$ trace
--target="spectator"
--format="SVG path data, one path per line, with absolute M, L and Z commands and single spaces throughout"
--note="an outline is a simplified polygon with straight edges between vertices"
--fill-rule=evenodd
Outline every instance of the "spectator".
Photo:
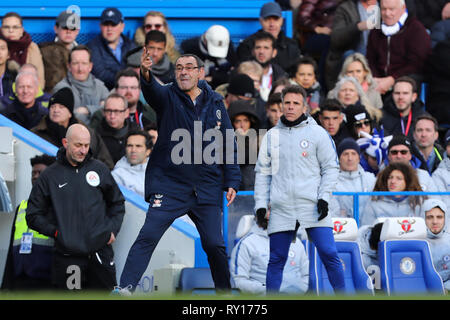
M 92 116 L 95 112 L 100 109 L 104 101 L 109 94 L 108 90 L 102 81 L 98 79 L 91 73 L 93 66 L 91 50 L 87 46 L 79 45 L 71 50 L 68 61 L 68 72 L 66 77 L 57 84 L 55 86 L 53 90 L 55 92 L 64 87 L 69 87 L 72 91 L 74 95 L 74 115 L 84 123 L 89 124 Z
M 372 135 L 375 124 L 370 115 L 364 106 L 360 104 L 355 105 L 349 105 L 344 111 L 346 118 L 346 125 L 351 137 L 356 140 L 363 136 L 359 133 L 362 131 L 370 135 Z
M 447 0 L 424 1 L 416 0 L 415 3 L 417 14 L 417 19 L 430 31 L 436 23 L 440 21 L 444 21 L 450 18 L 450 2 Z
M 377 124 L 382 118 L 382 111 L 376 108 L 371 104 L 358 81 L 354 77 L 345 76 L 338 81 L 333 89 L 328 92 L 327 97 L 333 99 L 338 99 L 345 109 L 348 105 L 362 104 L 367 110 Z
M 339 161 L 340 169 L 337 183 L 334 190 L 340 192 L 372 192 L 376 179 L 374 174 L 366 171 L 359 165 L 360 161 L 360 149 L 356 141 L 351 138 L 346 138 L 339 143 L 337 150 Z M 352 218 L 354 217 L 353 206 L 353 196 L 334 196 L 331 198 L 330 207 L 331 215 L 335 217 L 347 217 Z M 360 208 L 364 208 L 367 201 L 367 197 L 359 197 Z
M 142 197 L 144 197 L 145 173 L 149 156 L 153 147 L 150 136 L 146 131 L 138 130 L 133 130 L 128 132 L 126 139 L 125 155 L 115 165 L 114 169 L 111 173 L 117 183 L 138 194 Z
M 272 84 L 272 88 L 269 94 L 269 96 L 273 94 L 274 93 L 281 93 L 283 89 L 291 84 L 290 80 L 287 78 L 280 78 Z
M 330 37 L 330 48 L 326 59 L 325 74 L 326 83 L 328 88 L 334 88 L 343 60 L 351 54 L 360 54 L 363 58 L 366 54 L 367 43 L 370 30 L 374 27 L 376 27 L 374 22 L 378 20 L 378 16 L 379 10 L 378 1 L 374 0 L 347 0 L 339 3 L 334 14 Z
M 266 294 L 266 280 L 267 266 L 269 261 L 270 245 L 269 235 L 267 233 L 267 225 L 254 223 L 249 232 L 238 242 L 231 252 L 230 271 L 236 286 L 241 292 L 262 295 Z M 280 293 L 303 294 L 308 290 L 309 275 L 309 261 L 304 248 L 300 241 L 295 241 L 290 244 L 287 262 L 283 270 L 282 280 L 280 289 Z
M 65 137 L 69 126 L 76 123 L 84 124 L 73 116 L 73 109 L 74 101 L 73 94 L 70 88 L 64 87 L 58 91 L 50 98 L 49 105 L 49 114 L 43 117 L 37 126 L 31 129 L 31 131 L 59 148 L 63 146 L 62 141 Z M 90 148 L 93 158 L 97 159 L 103 162 L 111 169 L 114 167 L 113 161 L 105 144 L 100 136 L 96 133 L 92 129 L 88 128 L 91 137 Z
M 7 97 L 13 95 L 13 86 L 14 80 L 17 74 L 19 67 L 18 63 L 10 59 L 7 41 L 0 32 L 0 80 L 1 78 L 0 85 L 0 97 Z M 2 107 L 0 104 L 0 112 Z
M 450 20 L 446 19 L 438 22 L 432 27 L 430 37 L 431 35 L 431 40 L 432 48 L 434 49 L 438 43 L 443 42 L 450 39 Z
M 272 85 L 272 83 L 281 78 L 288 77 L 288 74 L 277 64 L 273 62 L 273 58 L 277 56 L 277 49 L 275 48 L 276 40 L 269 32 L 262 31 L 253 35 L 253 43 L 254 45 L 252 51 L 253 58 L 263 67 L 263 74 L 261 80 L 261 91 L 266 90 L 264 91 L 270 92 Z
M 38 71 L 38 75 L 39 87 L 44 88 L 45 86 L 45 81 L 44 66 L 41 53 L 37 44 L 33 42 L 30 35 L 24 30 L 22 17 L 18 13 L 12 12 L 8 12 L 3 17 L 2 21 L 1 32 L 8 44 L 10 59 L 16 61 L 20 66 L 26 63 L 34 64 Z
M 91 158 L 89 151 L 90 137 L 86 126 L 75 124 L 68 128 L 66 137 L 63 141 L 63 147 L 58 150 L 56 163 L 44 171 L 33 187 L 29 198 L 26 219 L 29 227 L 47 236 L 55 239 L 54 255 L 52 262 L 52 282 L 59 289 L 84 289 L 91 288 L 112 290 L 116 283 L 116 271 L 114 263 L 114 253 L 111 245 L 120 229 L 125 211 L 124 199 L 108 168 L 100 162 Z M 72 275 L 67 268 L 73 265 L 78 265 L 80 274 L 80 287 L 71 287 L 70 279 Z
M 104 117 L 98 126 L 95 130 L 102 138 L 112 158 L 114 165 L 125 155 L 126 139 L 128 132 L 139 129 L 139 127 L 136 123 L 129 120 L 129 111 L 126 98 L 117 93 L 111 93 L 106 99 L 104 109 L 103 108 Z
M 378 245 L 380 240 L 380 236 L 383 225 L 384 224 L 380 222 L 373 225 L 364 225 L 359 227 L 358 232 L 358 236 L 357 241 L 359 245 L 361 250 L 361 254 L 363 265 L 366 270 L 369 266 L 374 265 L 379 266 L 378 253 Z
M 168 55 L 171 62 L 175 63 L 176 59 L 180 56 L 180 54 L 177 49 L 175 39 L 170 30 L 167 20 L 165 16 L 162 12 L 156 11 L 150 11 L 145 14 L 143 26 L 138 28 L 135 33 L 134 40 L 137 46 L 145 46 L 145 34 L 152 30 L 157 30 L 165 33 L 166 37 L 166 52 Z
M 436 119 L 430 115 L 425 113 L 416 118 L 414 126 L 413 137 L 414 137 L 413 146 L 413 151 L 415 155 L 421 162 L 420 168 L 427 171 L 431 175 L 434 170 L 436 169 L 443 158 L 445 151 L 439 143 L 438 140 L 439 136 L 438 129 L 438 124 Z
M 413 140 L 413 124 L 416 118 L 424 112 L 423 110 L 424 106 L 418 97 L 416 83 L 411 77 L 401 77 L 396 79 L 393 88 L 393 94 L 386 99 L 383 108 L 383 114 L 381 122 L 384 128 L 386 135 L 391 135 L 404 134 L 409 140 Z
M 446 151 L 443 157 L 443 159 L 440 163 L 437 169 L 432 173 L 432 178 L 439 192 L 450 192 L 450 128 L 445 135 L 445 145 Z M 447 205 L 450 209 L 450 195 L 446 195 L 444 198 Z
M 54 41 L 40 43 L 39 46 L 42 56 L 45 73 L 45 88 L 43 88 L 45 92 L 51 92 L 56 84 L 67 76 L 68 68 L 68 60 L 70 51 L 78 45 L 76 39 L 80 31 L 80 17 L 78 13 L 65 10 L 58 15 L 54 27 L 54 31 L 56 35 Z
M 346 76 L 350 76 L 357 79 L 367 97 L 370 104 L 376 108 L 381 109 L 383 106 L 383 102 L 380 93 L 376 90 L 377 84 L 373 78 L 372 73 L 370 69 L 366 57 L 359 53 L 355 53 L 348 56 L 344 61 L 342 68 L 338 77 L 338 81 L 339 80 Z
M 344 272 L 338 256 L 331 227 L 332 223 L 328 210 L 328 204 L 338 176 L 338 163 L 334 145 L 327 132 L 305 113 L 307 108 L 304 102 L 307 93 L 299 86 L 293 85 L 285 88 L 282 93 L 283 99 L 283 114 L 277 127 L 269 130 L 263 138 L 255 170 L 256 174 L 255 183 L 255 212 L 259 223 L 268 219 L 268 232 L 270 239 L 270 251 L 266 282 L 267 292 L 278 292 L 281 286 L 283 270 L 287 260 L 289 247 L 292 240 L 296 235 L 299 225 L 305 228 L 308 236 L 317 248 L 320 257 L 325 266 L 333 289 L 337 291 L 345 289 Z M 267 215 L 270 204 L 270 217 Z M 295 165 L 291 165 L 294 158 Z
M 143 103 L 140 97 L 140 82 L 139 75 L 135 72 L 133 68 L 126 68 L 126 69 L 119 71 L 116 78 L 115 92 L 126 98 L 128 104 L 129 116 L 129 120 L 143 129 L 147 124 L 156 123 L 156 114 L 152 108 L 144 101 Z M 89 125 L 93 128 L 97 128 L 104 117 L 102 109 L 98 109 L 94 114 Z
M 230 35 L 228 29 L 221 25 L 214 25 L 210 27 L 200 36 L 184 40 L 181 44 L 181 50 L 185 53 L 191 53 L 196 55 L 205 63 L 205 78 L 214 90 L 218 86 L 229 81 L 231 71 L 237 64 L 237 57 L 233 43 L 230 39 Z
M 429 199 L 424 202 L 423 207 L 427 229 L 427 240 L 430 246 L 431 254 L 433 262 L 433 265 L 440 276 L 443 282 L 444 287 L 446 291 L 450 290 L 450 261 L 449 257 L 450 243 L 450 235 L 447 231 L 446 222 L 448 219 L 446 214 L 447 210 L 447 206 L 442 201 L 435 199 Z
M 396 195 L 392 196 L 371 196 L 360 216 L 360 225 L 371 225 L 375 222 L 377 218 L 384 217 L 393 217 L 414 216 L 423 217 L 422 207 L 421 207 L 426 196 L 411 196 Z M 409 165 L 401 162 L 391 163 L 378 174 L 376 182 L 373 191 L 387 191 L 392 192 L 415 191 L 422 191 L 417 174 L 413 168 Z
M 282 93 L 278 92 L 271 95 L 270 95 L 266 106 L 267 114 L 266 128 L 269 129 L 277 125 L 277 124 L 279 120 L 282 115 L 282 99 L 281 94 Z
M 424 65 L 431 51 L 431 42 L 430 37 L 421 23 L 414 17 L 408 15 L 404 0 L 380 0 L 382 24 L 380 29 L 372 29 L 369 35 L 367 50 L 367 60 L 377 83 L 377 89 L 381 94 L 385 94 L 390 91 L 396 79 L 403 76 L 409 76 L 415 78 L 417 83 L 420 84 L 422 80 L 424 69 Z
M 164 33 L 160 31 L 156 30 L 151 30 L 146 35 L 146 40 L 145 45 L 152 58 L 155 65 L 152 71 L 156 78 L 164 84 L 172 82 L 175 80 L 175 76 L 174 65 L 170 61 L 168 56 L 165 51 L 166 45 L 166 37 Z
M 259 146 L 259 134 L 258 130 L 260 121 L 253 105 L 251 101 L 247 100 L 238 100 L 231 103 L 227 111 L 229 117 L 234 129 L 237 142 L 238 152 L 238 162 L 240 166 L 241 174 L 241 182 L 239 190 L 254 190 L 255 178 L 255 174 L 254 170 L 256 162 Z
M 103 81 L 106 87 L 110 90 L 114 87 L 114 81 L 117 72 L 126 67 L 126 63 L 125 59 L 126 53 L 135 47 L 134 43 L 122 33 L 125 26 L 124 20 L 122 14 L 117 8 L 110 7 L 103 10 L 100 20 L 100 26 L 101 34 L 90 41 L 87 45 L 92 50 L 92 57 L 93 67 L 92 72 L 94 76 Z
M 388 150 L 387 162 L 390 163 L 403 162 L 401 163 L 409 164 L 416 171 L 419 181 L 422 190 L 426 192 L 436 192 L 437 188 L 430 175 L 426 170 L 420 169 L 420 162 L 412 153 L 412 145 L 410 141 L 403 135 L 394 135 L 392 139 L 389 143 Z
M 335 99 L 326 99 L 320 107 L 319 116 L 320 125 L 324 128 L 333 139 L 335 145 L 339 145 L 342 140 L 351 136 L 343 120 L 344 115 L 342 109 L 341 105 L 339 101 Z
M 38 79 L 35 73 L 27 72 L 19 72 L 15 79 L 16 87 L 16 92 L 9 104 L 5 105 L 5 109 L 3 110 L 2 114 L 26 129 L 31 129 L 39 123 L 42 117 L 48 114 L 48 109 L 42 106 L 42 101 L 37 101 L 36 97 L 39 91 L 39 84 Z
M 259 21 L 262 27 L 262 28 L 242 41 L 238 47 L 237 50 L 238 59 L 240 62 L 248 60 L 252 60 L 254 43 L 254 38 L 256 34 L 262 31 L 269 32 L 276 40 L 274 47 L 277 51 L 277 54 L 273 62 L 279 65 L 283 70 L 287 71 L 301 54 L 297 41 L 286 36 L 281 29 L 284 21 L 280 6 L 274 2 L 266 2 L 261 8 Z
M 324 98 L 324 94 L 322 90 L 321 86 L 318 80 L 319 74 L 318 66 L 316 62 L 313 58 L 309 57 L 302 57 L 291 69 L 290 76 L 290 80 L 292 84 L 297 84 L 301 86 L 305 90 L 307 94 L 306 101 L 310 109 L 309 112 L 310 114 L 317 112 L 321 103 Z
M 25 217 L 27 212 L 28 200 L 22 200 L 15 210 L 15 214 L 14 223 L 11 230 L 12 238 L 9 248 L 2 287 L 14 290 L 48 290 L 52 289 L 51 280 L 51 264 L 54 241 L 51 237 L 46 236 L 28 227 Z M 55 162 L 55 158 L 44 154 L 33 157 L 30 161 L 32 169 L 31 174 L 31 183 L 34 186 L 41 173 L 48 167 Z M 31 250 L 26 248 L 22 238 L 28 234 L 32 234 L 31 243 Z

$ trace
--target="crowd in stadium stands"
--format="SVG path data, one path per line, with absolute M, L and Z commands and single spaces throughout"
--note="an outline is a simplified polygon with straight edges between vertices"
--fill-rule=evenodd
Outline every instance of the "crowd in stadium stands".
M 91 137 L 90 146 L 93 156 L 108 166 L 117 182 L 143 196 L 147 160 L 157 139 L 158 120 L 150 102 L 144 99 L 141 88 L 139 65 L 144 45 L 153 62 L 152 73 L 161 84 L 174 82 L 176 60 L 181 54 L 192 53 L 201 58 L 204 64 L 202 78 L 222 96 L 237 137 L 242 181 L 240 190 L 254 190 L 256 156 L 265 131 L 277 126 L 282 110 L 282 89 L 294 83 L 305 89 L 309 115 L 330 134 L 335 144 L 340 165 L 340 174 L 335 191 L 411 191 L 450 192 L 450 1 L 392 0 L 280 0 L 266 3 L 260 10 L 261 30 L 255 30 L 235 48 L 225 25 L 212 25 L 199 36 L 177 43 L 164 14 L 157 11 L 148 11 L 132 40 L 123 34 L 125 18 L 118 8 L 107 8 L 101 13 L 99 34 L 86 44 L 79 44 L 80 18 L 74 19 L 75 13 L 63 11 L 54 21 L 55 40 L 36 44 L 24 28 L 20 13 L 11 12 L 2 16 L 0 32 L 0 113 L 60 148 L 70 125 L 77 123 L 87 126 Z M 362 197 L 360 204 L 360 237 L 366 262 L 376 258 L 376 244 L 381 230 L 377 218 L 392 216 L 421 216 L 437 208 L 445 214 L 450 206 L 450 196 L 420 196 Z M 332 217 L 353 217 L 352 197 L 334 196 L 330 204 Z M 282 10 L 292 10 L 294 18 L 294 38 L 287 37 L 282 29 L 283 23 Z M 27 277 L 46 280 L 39 274 L 28 274 L 17 272 L 16 287 L 21 288 Z M 7 189 L 0 174 L 3 211 L 11 206 Z M 255 225 L 254 241 L 266 242 L 267 235 Z M 437 236 L 442 230 L 430 230 L 430 239 L 447 239 L 446 247 L 450 246 L 448 233 L 443 237 Z M 450 267 L 449 251 L 446 260 L 438 264 L 442 271 Z M 38 158 L 31 165 L 50 165 L 48 159 Z M 436 205 L 424 205 L 427 199 L 443 200 Z M 27 206 L 22 203 L 16 210 L 18 217 Z M 11 259 L 20 257 L 14 248 L 9 255 Z M 259 286 L 254 292 L 263 292 Z

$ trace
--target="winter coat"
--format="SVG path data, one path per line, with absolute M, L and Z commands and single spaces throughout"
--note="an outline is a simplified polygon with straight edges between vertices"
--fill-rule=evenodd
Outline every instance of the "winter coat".
M 360 215 L 360 226 L 367 225 L 373 225 L 377 218 L 384 217 L 420 217 L 425 218 L 421 205 L 416 205 L 413 210 L 410 205 L 408 196 L 404 196 L 398 200 L 399 199 L 394 200 L 392 196 L 383 196 L 381 199 L 375 200 L 371 197 L 367 203 L 364 209 Z
M 240 179 L 240 172 L 237 162 L 237 152 L 236 143 L 233 144 L 233 150 L 229 150 L 232 139 L 225 138 L 234 131 L 223 102 L 223 97 L 212 90 L 210 86 L 203 80 L 198 81 L 198 86 L 201 90 L 201 94 L 197 97 L 195 106 L 189 96 L 181 90 L 176 82 L 161 86 L 152 75 L 148 82 L 141 75 L 141 88 L 147 102 L 157 113 L 158 138 L 150 156 L 146 171 L 145 186 L 145 198 L 148 202 L 151 195 L 156 193 L 165 195 L 182 200 L 195 193 L 199 204 L 211 204 L 218 205 L 222 198 L 222 191 L 231 188 L 239 191 Z M 224 146 L 222 161 L 213 161 L 209 164 L 204 161 L 203 152 L 206 148 L 210 149 L 208 155 L 212 155 L 212 143 Z M 209 134 L 218 129 L 217 135 L 221 134 L 220 140 L 214 142 L 204 141 L 200 143 L 193 141 L 199 138 L 198 133 L 194 133 L 194 128 L 199 128 L 201 124 L 202 135 L 207 129 Z M 177 132 L 184 135 L 174 139 L 173 135 Z M 181 160 L 180 149 L 183 145 L 183 157 Z M 178 155 L 178 159 L 173 158 L 173 151 Z M 202 149 L 195 152 L 194 145 Z M 200 154 L 201 161 L 197 160 Z
M 39 46 L 42 56 L 45 72 L 45 85 L 44 92 L 51 92 L 56 84 L 66 77 L 68 70 L 68 65 L 69 51 L 62 42 L 58 42 L 53 41 L 49 42 L 40 43 Z
M 335 187 L 339 173 L 339 166 L 335 146 L 329 134 L 309 116 L 307 119 L 292 127 L 285 126 L 282 121 L 267 132 L 262 141 L 255 170 L 256 174 L 255 185 L 255 211 L 258 209 L 271 207 L 271 211 L 268 228 L 268 234 L 277 232 L 294 230 L 297 219 L 304 228 L 315 227 L 331 227 L 331 216 L 329 215 L 318 222 L 317 202 L 320 198 L 330 203 L 331 193 Z
M 378 255 L 378 251 L 371 248 L 369 242 L 373 226 L 371 225 L 363 225 L 358 229 L 358 233 L 357 242 L 360 247 L 361 251 L 361 255 L 364 268 L 367 269 L 370 265 L 374 265 L 379 266 Z
M 333 17 L 336 10 L 341 0 L 303 0 L 301 4 L 298 9 L 298 14 L 297 21 L 299 26 L 305 28 L 312 30 L 316 27 L 319 26 L 332 28 L 333 22 Z
M 25 108 L 23 104 L 22 104 L 15 95 L 13 99 L 10 103 L 4 105 L 4 108 L 2 112 L 3 115 L 23 127 L 29 130 L 34 127 L 39 123 L 42 118 L 48 114 L 48 109 L 43 106 L 41 102 L 35 101 L 33 106 L 29 108 Z M 7 100 L 6 99 L 2 99 L 2 102 Z
M 138 194 L 144 198 L 145 193 L 144 191 L 145 181 L 145 173 L 147 165 L 147 160 L 143 164 L 131 165 L 125 155 L 116 163 L 112 172 L 111 173 L 117 183 L 134 192 Z
M 337 183 L 334 191 L 339 192 L 370 192 L 372 191 L 376 181 L 376 177 L 373 173 L 367 172 L 359 165 L 357 171 L 344 171 L 340 170 Z M 331 199 L 330 206 L 329 206 L 332 217 L 347 217 L 354 218 L 353 205 L 353 196 L 340 196 L 334 195 Z M 364 208 L 366 203 L 370 198 L 367 196 L 360 196 L 359 199 L 360 208 L 359 213 L 361 216 L 362 208 Z
M 444 158 L 441 162 L 436 170 L 432 174 L 432 179 L 436 186 L 438 192 L 450 192 L 450 159 L 446 154 Z M 450 208 L 450 195 L 444 195 L 440 199 L 445 202 L 448 208 Z M 446 214 L 447 221 L 450 219 L 450 214 Z
M 57 161 L 46 169 L 40 176 L 33 187 L 29 198 L 26 219 L 29 227 L 47 236 L 55 238 L 55 247 L 58 252 L 79 255 L 89 255 L 106 246 L 112 233 L 117 236 L 125 213 L 124 198 L 109 170 L 102 162 L 93 159 L 89 153 L 83 162 L 76 167 L 72 166 L 66 158 L 66 151 L 64 147 L 58 150 Z
M 427 59 L 431 52 L 431 39 L 424 27 L 416 18 L 409 16 L 403 27 L 395 34 L 389 37 L 385 36 L 380 29 L 372 29 L 369 36 L 366 56 L 371 70 L 374 77 L 384 77 L 391 76 L 395 79 L 401 76 L 416 74 L 421 75 L 424 73 L 424 66 Z
M 122 34 L 121 35 L 123 42 L 121 50 L 121 59 L 119 62 L 111 51 L 105 39 L 104 39 L 101 34 L 88 42 L 87 46 L 91 49 L 91 56 L 93 64 L 92 74 L 97 78 L 104 82 L 105 86 L 110 90 L 115 86 L 115 77 L 118 71 L 126 68 L 127 66 L 125 57 L 128 51 L 135 48 L 135 44 L 129 38 Z
M 65 136 L 67 129 L 51 121 L 48 116 L 44 116 L 41 120 L 38 125 L 31 129 L 31 131 L 54 145 L 59 148 L 63 146 L 62 144 L 62 140 Z M 105 144 L 100 136 L 92 129 L 86 126 L 89 131 L 91 138 L 90 145 L 89 147 L 92 153 L 93 158 L 97 159 L 101 161 L 111 169 L 113 169 L 114 165 L 113 161 L 109 152 Z M 69 126 L 75 123 L 79 123 L 83 124 L 82 122 L 73 117 L 69 120 Z M 50 123 L 51 128 L 48 127 Z
M 413 153 L 419 160 L 421 163 L 420 168 L 426 171 L 431 175 L 434 170 L 438 167 L 445 153 L 445 151 L 441 145 L 437 142 L 434 143 L 433 152 L 435 156 L 435 159 L 431 168 L 428 166 L 427 161 L 419 150 L 414 140 L 412 144 Z
M 442 231 L 437 234 L 433 234 L 427 227 L 427 240 L 430 246 L 431 254 L 433 262 L 434 267 L 439 274 L 443 282 L 444 287 L 446 290 L 450 290 L 450 235 L 444 226 Z
M 254 223 L 248 234 L 241 239 L 232 250 L 230 262 L 230 273 L 236 285 L 241 291 L 256 294 L 266 294 L 266 282 L 267 266 L 269 261 L 270 249 L 270 241 L 266 230 L 259 227 Z M 283 272 L 283 277 L 280 289 L 281 293 L 290 293 L 301 294 L 306 292 L 308 288 L 309 274 L 309 261 L 304 248 L 301 242 L 297 240 L 290 245 L 288 256 Z
M 443 20 L 438 22 L 434 25 L 433 26 L 431 30 L 431 34 L 432 48 L 433 48 L 440 42 L 445 41 L 450 39 L 450 20 L 446 19 L 448 20 Z

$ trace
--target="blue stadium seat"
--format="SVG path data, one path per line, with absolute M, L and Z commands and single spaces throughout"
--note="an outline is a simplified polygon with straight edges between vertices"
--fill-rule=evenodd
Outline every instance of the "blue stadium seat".
M 388 295 L 403 294 L 421 294 L 425 293 L 444 294 L 444 289 L 442 280 L 433 265 L 429 245 L 426 239 L 426 228 L 424 219 L 416 217 L 401 217 L 399 218 L 389 218 L 385 220 L 380 237 L 379 249 L 378 250 L 381 273 L 381 287 Z
M 179 285 L 178 289 L 183 293 L 190 293 L 195 295 L 202 294 L 206 294 L 213 295 L 216 293 L 214 284 L 211 273 L 210 268 L 200 267 L 201 268 L 191 267 L 186 267 L 181 270 L 179 281 Z M 239 290 L 235 286 L 234 282 L 231 277 L 232 294 L 238 294 Z
M 365 270 L 362 261 L 360 248 L 356 241 L 357 233 L 357 227 L 356 220 L 349 218 L 333 218 L 334 228 L 333 232 L 335 237 L 336 245 L 338 253 L 344 268 L 344 275 L 347 294 L 374 294 L 373 284 L 369 276 Z M 334 294 L 333 289 L 329 281 L 326 269 L 318 254 L 317 249 L 312 242 L 306 241 L 308 249 L 308 253 L 310 266 L 309 290 L 319 295 L 324 294 Z

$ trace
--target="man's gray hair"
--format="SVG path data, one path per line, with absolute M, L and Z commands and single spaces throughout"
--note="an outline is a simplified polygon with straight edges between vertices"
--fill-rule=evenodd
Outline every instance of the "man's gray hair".
M 124 102 L 125 109 L 129 108 L 128 107 L 128 103 L 127 99 L 123 96 L 115 92 L 114 92 L 110 94 L 109 95 L 105 100 L 104 105 L 105 108 L 108 100 L 113 98 L 120 99 Z
M 33 79 L 36 86 L 37 87 L 39 87 L 39 80 L 36 74 L 32 72 L 27 71 L 23 71 L 18 73 L 15 79 L 15 83 L 18 84 L 21 77 L 24 76 L 28 75 L 32 76 Z

